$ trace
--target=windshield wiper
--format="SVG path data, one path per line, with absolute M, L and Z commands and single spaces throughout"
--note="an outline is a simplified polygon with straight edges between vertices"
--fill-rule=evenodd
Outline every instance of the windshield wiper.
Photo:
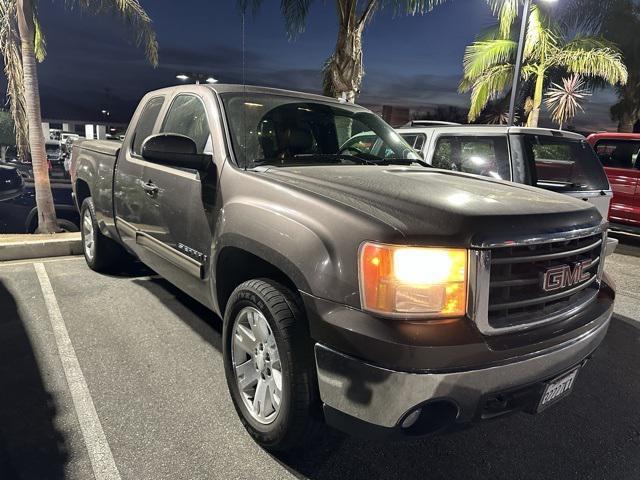
M 328 158 L 348 161 L 361 164 L 375 164 L 376 160 L 371 160 L 356 156 L 343 154 L 339 153 L 333 154 L 297 154 L 292 157 L 298 159 L 326 159 Z
M 336 153 L 334 154 L 297 154 L 291 157 L 283 159 L 273 158 L 265 158 L 256 160 L 251 163 L 254 167 L 266 165 L 272 165 L 276 166 L 280 165 L 284 166 L 293 165 L 292 159 L 301 161 L 299 165 L 304 165 L 303 160 L 324 160 L 328 159 L 343 160 L 363 165 L 407 165 L 418 164 L 424 167 L 430 167 L 432 166 L 420 159 L 394 158 L 363 158 L 358 156 Z
M 411 165 L 415 163 L 424 167 L 432 168 L 432 166 L 423 160 L 418 159 L 398 158 L 384 158 L 386 159 L 372 160 L 369 162 L 378 165 Z

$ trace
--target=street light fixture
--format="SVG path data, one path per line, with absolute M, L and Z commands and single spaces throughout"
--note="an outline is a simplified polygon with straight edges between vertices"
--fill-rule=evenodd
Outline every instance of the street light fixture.
M 530 8 L 532 0 L 525 0 L 522 14 L 516 61 L 512 85 L 509 110 L 508 125 L 510 127 L 514 125 L 515 109 L 515 105 L 522 65 L 523 53 L 526 40 L 526 33 L 528 22 Z M 548 3 L 553 3 L 558 0 L 542 0 Z

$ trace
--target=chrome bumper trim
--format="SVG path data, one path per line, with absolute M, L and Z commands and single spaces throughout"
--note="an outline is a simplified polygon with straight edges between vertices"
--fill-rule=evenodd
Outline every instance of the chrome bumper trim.
M 592 353 L 605 337 L 613 311 L 613 306 L 597 319 L 599 326 L 581 336 L 551 350 L 543 351 L 523 361 L 482 369 L 448 373 L 420 374 L 394 371 L 372 365 L 335 351 L 321 344 L 314 345 L 321 400 L 327 405 L 344 413 L 375 425 L 392 428 L 397 425 L 402 416 L 415 406 L 431 399 L 442 398 L 453 400 L 460 407 L 458 422 L 470 421 L 474 416 L 481 397 L 487 394 L 540 381 L 553 376 L 577 364 Z

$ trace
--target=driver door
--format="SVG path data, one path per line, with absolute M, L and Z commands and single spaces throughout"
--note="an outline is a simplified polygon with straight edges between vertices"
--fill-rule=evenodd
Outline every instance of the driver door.
M 212 235 L 207 216 L 210 206 L 215 200 L 215 192 L 217 188 L 215 176 L 193 170 L 157 164 L 146 160 L 142 175 L 142 179 L 149 188 L 148 204 L 155 214 L 147 216 L 154 221 L 143 226 L 145 248 L 153 253 L 149 266 L 172 282 L 181 286 L 196 298 L 200 298 L 203 291 L 204 280 L 210 252 Z M 195 141 L 199 153 L 213 154 L 210 128 L 205 107 L 200 97 L 191 93 L 179 93 L 173 99 L 162 123 L 159 133 L 168 133 L 184 135 Z

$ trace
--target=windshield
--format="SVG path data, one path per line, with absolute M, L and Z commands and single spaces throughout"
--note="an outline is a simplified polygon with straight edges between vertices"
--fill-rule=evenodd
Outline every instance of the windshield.
M 557 138 L 540 135 L 525 135 L 525 151 L 530 161 L 535 164 L 535 171 L 537 178 L 535 184 L 540 187 L 560 191 L 582 191 L 609 190 L 609 184 L 603 168 L 592 147 L 584 140 L 574 140 L 563 138 Z
M 258 165 L 297 166 L 327 164 L 367 164 L 406 160 L 410 163 L 414 160 L 421 160 L 417 153 L 388 125 L 376 115 L 348 105 L 337 105 L 332 103 L 270 94 L 240 93 L 227 93 L 221 95 L 227 115 L 233 147 L 239 166 L 250 168 Z

